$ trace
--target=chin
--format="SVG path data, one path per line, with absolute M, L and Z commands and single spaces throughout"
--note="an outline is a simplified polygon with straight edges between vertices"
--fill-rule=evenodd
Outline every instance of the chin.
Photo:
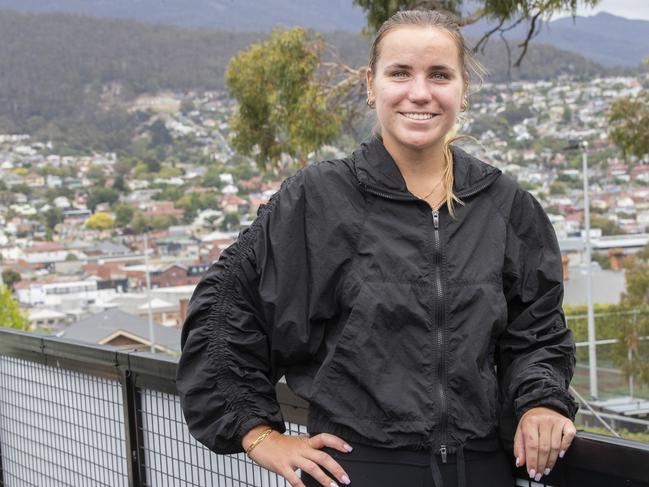
M 401 145 L 409 148 L 413 150 L 427 150 L 442 145 L 445 137 L 407 137 L 401 140 Z

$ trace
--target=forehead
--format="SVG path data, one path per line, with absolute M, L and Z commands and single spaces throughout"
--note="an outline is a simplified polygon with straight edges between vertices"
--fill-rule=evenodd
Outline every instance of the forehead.
M 460 56 L 458 45 L 451 35 L 446 31 L 440 28 L 424 26 L 402 26 L 389 31 L 380 42 L 377 63 L 381 65 L 396 63 L 404 64 L 435 63 L 448 64 L 459 68 Z

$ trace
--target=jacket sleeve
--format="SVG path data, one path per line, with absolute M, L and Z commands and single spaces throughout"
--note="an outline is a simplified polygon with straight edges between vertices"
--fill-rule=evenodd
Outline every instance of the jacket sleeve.
M 517 423 L 524 412 L 533 407 L 541 406 L 550 407 L 573 420 L 578 408 L 568 391 L 575 364 L 575 346 L 572 332 L 568 329 L 562 308 L 563 290 L 563 272 L 560 251 L 554 230 L 546 214 L 536 199 L 522 188 L 517 188 L 509 218 L 503 278 L 503 288 L 507 303 L 508 314 L 507 325 L 498 342 L 498 370 L 501 381 L 501 396 L 504 400 L 503 411 L 514 417 Z
M 260 424 L 267 424 L 283 433 L 285 426 L 274 388 L 288 364 L 304 359 L 314 350 L 323 331 L 310 325 L 319 311 L 309 305 L 313 290 L 308 254 L 307 217 L 302 174 L 298 173 L 284 182 L 280 190 L 259 210 L 257 218 L 206 272 L 191 298 L 181 337 L 182 352 L 177 371 L 177 388 L 184 415 L 191 434 L 211 450 L 220 454 L 242 452 L 241 439 L 252 428 Z M 321 295 L 323 305 L 328 303 Z

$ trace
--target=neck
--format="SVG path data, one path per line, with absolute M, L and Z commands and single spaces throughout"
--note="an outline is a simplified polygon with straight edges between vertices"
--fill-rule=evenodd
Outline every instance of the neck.
M 442 143 L 425 150 L 418 150 L 409 148 L 402 145 L 393 143 L 390 139 L 384 139 L 384 146 L 394 160 L 407 184 L 408 188 L 413 189 L 430 187 L 430 181 L 437 181 L 443 177 L 446 166 Z

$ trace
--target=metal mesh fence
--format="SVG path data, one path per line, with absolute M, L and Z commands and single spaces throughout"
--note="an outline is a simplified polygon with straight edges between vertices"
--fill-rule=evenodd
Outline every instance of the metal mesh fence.
M 259 487 L 283 487 L 289 485 L 284 479 L 256 465 L 243 454 L 229 455 L 215 455 L 191 437 L 183 419 L 178 396 L 153 390 L 146 389 L 141 391 L 142 396 L 141 407 L 144 440 L 143 455 L 148 486 L 157 487 L 170 485 L 236 487 L 250 486 Z M 306 433 L 306 426 L 287 422 L 286 426 L 290 434 Z
M 116 381 L 14 358 L 0 356 L 0 443 L 2 447 L 2 466 L 5 487 L 26 486 L 103 486 L 112 487 L 128 485 L 120 384 Z
M 191 437 L 185 424 L 178 398 L 173 392 L 175 362 L 155 357 L 143 357 L 135 352 L 124 352 L 0 331 L 0 483 L 0 487 L 99 486 L 152 486 L 285 487 L 289 484 L 282 478 L 256 465 L 242 454 L 217 456 Z M 623 478 L 645 479 L 644 465 L 649 457 L 649 451 L 641 445 L 595 435 L 584 440 L 581 433 L 576 440 L 575 458 L 567 470 L 566 482 L 559 482 L 553 485 L 614 485 Z M 285 417 L 301 423 L 306 411 L 296 398 L 289 396 L 285 388 L 280 391 L 286 406 Z M 307 433 L 304 424 L 286 422 L 289 435 Z M 614 459 L 613 466 L 590 459 L 605 452 Z M 518 477 L 515 485 L 536 487 L 545 485 Z M 583 475 L 602 482 L 580 481 Z M 646 481 L 634 485 L 649 485 Z

